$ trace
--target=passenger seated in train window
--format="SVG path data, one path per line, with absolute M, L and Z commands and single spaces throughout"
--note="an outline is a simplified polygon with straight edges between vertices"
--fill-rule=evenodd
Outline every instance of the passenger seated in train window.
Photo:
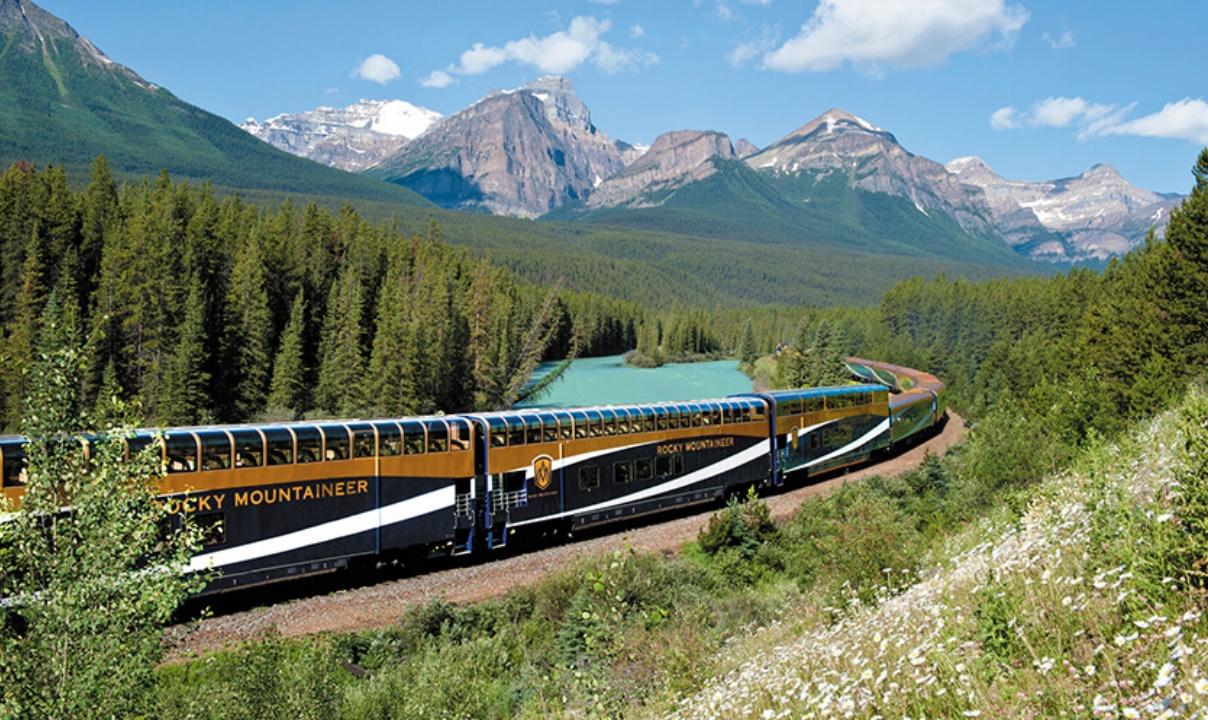
M 656 428 L 656 421 L 653 415 L 644 416 L 643 421 L 643 428 L 645 432 L 653 432 Z
M 379 440 L 380 454 L 384 457 L 390 457 L 397 456 L 402 454 L 402 441 L 400 436 L 397 431 L 385 430 L 379 430 Z
M 491 434 L 491 443 L 492 447 L 507 447 L 507 435 L 505 430 L 501 429 L 492 429 Z
M 27 462 L 24 458 L 18 459 L 7 457 L 4 463 L 4 473 L 2 483 L 3 487 L 11 487 L 24 486 L 28 481 Z
M 326 461 L 348 460 L 350 448 L 348 438 L 346 434 L 340 431 L 328 431 L 325 453 Z
M 548 424 L 543 427 L 543 441 L 548 443 L 553 442 L 557 442 L 558 438 L 558 431 L 557 427 L 551 424 Z M 554 421 L 548 421 L 551 423 Z
M 225 442 L 220 445 L 211 445 L 203 442 L 201 464 L 204 471 L 224 470 L 230 468 L 230 448 Z
M 570 420 L 567 418 L 565 418 L 560 421 L 559 431 L 560 437 L 563 441 L 572 439 L 572 429 Z
M 668 427 L 673 430 L 680 428 L 680 417 L 677 411 L 672 411 L 668 418 Z
M 305 438 L 299 437 L 297 443 L 297 463 L 311 463 L 319 461 L 321 453 L 321 446 L 318 438 Z
M 373 431 L 359 430 L 354 432 L 354 457 L 359 458 L 369 458 L 375 456 L 375 441 Z
M 288 438 L 282 438 L 280 439 L 274 439 L 269 441 L 267 464 L 271 466 L 284 465 L 293 463 L 293 452 L 292 441 Z
M 422 430 L 413 429 L 405 431 L 404 453 L 407 455 L 424 454 L 425 450 L 425 438 Z
M 197 449 L 192 437 L 186 438 L 173 438 L 167 442 L 166 452 L 167 458 L 166 469 L 169 474 L 192 472 L 196 471 L 197 462 L 196 457 Z
M 433 453 L 440 452 L 446 452 L 448 448 L 448 443 L 447 432 L 442 428 L 440 429 L 429 429 L 428 451 Z
M 509 433 L 508 446 L 519 446 L 525 444 L 524 428 L 519 426 L 514 426 L 510 428 Z
M 465 429 L 459 426 L 455 426 L 451 429 L 450 444 L 451 451 L 461 451 L 468 450 L 470 446 L 468 438 L 461 436 Z
M 591 420 L 589 427 L 589 435 L 594 438 L 602 436 L 603 432 L 601 420 Z
M 654 475 L 654 462 L 650 459 L 639 459 L 634 462 L 635 468 L 635 479 L 640 482 L 648 481 L 652 479 Z
M 535 425 L 530 424 L 527 429 L 527 443 L 532 444 L 540 443 L 541 441 L 542 428 L 539 423 Z
M 259 442 L 236 445 L 236 454 L 235 465 L 237 468 L 248 467 L 258 467 L 262 465 L 262 459 L 263 451 Z
M 711 411 L 706 410 L 701 413 L 700 418 L 700 425 L 705 426 L 709 426 L 713 424 Z
M 574 424 L 574 434 L 576 439 L 583 439 L 588 437 L 588 425 L 586 420 L 576 420 Z

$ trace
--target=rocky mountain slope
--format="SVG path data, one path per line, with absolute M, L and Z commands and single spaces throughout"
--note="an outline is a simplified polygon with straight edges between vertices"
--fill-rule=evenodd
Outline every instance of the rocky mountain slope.
M 906 151 L 891 133 L 841 109 L 831 109 L 747 159 L 747 163 L 754 169 L 780 176 L 809 177 L 813 182 L 833 176 L 845 179 L 848 185 L 860 190 L 907 198 L 923 214 L 938 212 L 950 216 L 969 232 L 984 233 L 990 230 L 988 207 L 977 190 L 964 185 L 941 164 Z
M 6 39 L 0 63 L 0 165 L 20 161 L 60 164 L 74 176 L 84 176 L 97 154 L 104 154 L 117 174 L 126 177 L 151 175 L 165 168 L 176 178 L 211 182 L 220 188 L 424 205 L 428 204 L 416 194 L 295 157 L 256 140 L 228 121 L 185 102 L 113 60 L 59 18 L 27 0 L 0 0 L 0 35 Z
M 647 151 L 617 174 L 606 180 L 593 190 L 584 203 L 585 207 L 613 206 L 625 203 L 649 203 L 652 195 L 712 176 L 717 170 L 712 158 L 737 159 L 736 150 L 726 135 L 713 131 L 684 130 L 666 133 L 658 137 Z
M 544 77 L 515 90 L 497 91 L 435 125 L 428 132 L 406 145 L 396 155 L 368 170 L 368 174 L 411 188 L 442 206 L 535 218 L 568 202 L 585 198 L 593 188 L 622 170 L 626 153 L 633 157 L 633 146 L 612 140 L 592 124 L 589 110 L 564 77 Z
M 407 142 L 422 134 L 443 116 L 438 112 L 400 100 L 362 100 L 342 108 L 324 106 L 305 112 L 278 115 L 261 122 L 251 117 L 240 125 L 243 130 L 280 149 L 339 169 L 354 172 L 366 169 L 397 153 Z
M 1021 252 L 1035 258 L 1057 260 L 1105 259 L 1126 252 L 1138 243 L 1152 224 L 1161 234 L 1169 217 L 1169 211 L 1180 202 L 1181 197 L 1154 193 L 1131 185 L 1111 166 L 1099 163 L 1076 177 L 1045 181 L 1022 181 L 1002 178 L 978 157 L 964 157 L 952 161 L 945 167 L 963 183 L 982 189 L 992 215 L 995 227 L 1008 243 Z

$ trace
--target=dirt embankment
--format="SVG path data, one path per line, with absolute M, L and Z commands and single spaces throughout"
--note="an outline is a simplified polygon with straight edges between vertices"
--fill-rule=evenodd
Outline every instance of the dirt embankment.
M 412 605 L 441 597 L 453 603 L 467 603 L 500 596 L 512 589 L 537 582 L 546 575 L 571 566 L 581 558 L 630 547 L 638 551 L 672 553 L 697 535 L 715 508 L 710 507 L 698 513 L 648 525 L 633 527 L 485 562 L 453 566 L 366 585 L 287 600 L 266 606 L 231 612 L 174 627 L 169 631 L 171 659 L 181 659 L 227 647 L 274 631 L 288 637 L 325 632 L 343 632 L 389 626 L 401 619 Z M 766 498 L 775 519 L 789 518 L 805 499 L 828 493 L 844 484 L 875 475 L 896 475 L 918 467 L 927 451 L 939 455 L 961 440 L 967 430 L 963 419 L 952 412 L 942 432 L 906 452 L 886 460 Z M 291 582 L 293 594 L 311 580 Z

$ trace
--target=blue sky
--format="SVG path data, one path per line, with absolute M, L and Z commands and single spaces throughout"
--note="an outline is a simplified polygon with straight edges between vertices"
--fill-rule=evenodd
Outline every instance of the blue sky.
M 112 57 L 187 100 L 235 121 L 369 98 L 399 98 L 451 114 L 492 89 L 516 86 L 553 70 L 570 77 L 605 133 L 632 142 L 649 142 L 661 132 L 683 128 L 717 129 L 764 146 L 832 106 L 843 107 L 893 132 L 908 150 L 941 161 L 975 153 L 1008 178 L 1044 179 L 1074 175 L 1099 161 L 1114 164 L 1130 181 L 1153 190 L 1187 192 L 1194 155 L 1208 142 L 1208 78 L 1202 29 L 1208 26 L 1208 2 L 1188 0 L 1153 3 L 1110 0 L 1042 3 L 1035 0 L 807 0 L 645 0 L 376 2 L 120 0 L 43 0 L 44 7 L 65 19 Z

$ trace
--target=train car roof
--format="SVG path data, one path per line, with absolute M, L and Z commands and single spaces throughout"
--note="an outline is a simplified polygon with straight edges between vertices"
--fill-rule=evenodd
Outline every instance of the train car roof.
M 790 390 L 770 391 L 764 394 L 779 402 L 800 399 L 841 395 L 856 392 L 868 392 L 889 391 L 889 387 L 879 384 L 854 384 L 845 386 L 795 389 Z
M 544 408 L 536 407 L 511 410 L 476 413 L 467 413 L 462 417 L 472 417 L 486 420 L 499 419 L 504 420 L 538 418 L 549 416 L 554 418 L 569 417 L 574 413 L 625 413 L 673 409 L 679 411 L 703 410 L 713 406 L 718 409 L 727 407 L 734 408 L 757 407 L 762 405 L 762 401 L 759 397 L 753 395 L 685 401 L 669 401 L 654 403 L 582 406 L 562 408 Z

